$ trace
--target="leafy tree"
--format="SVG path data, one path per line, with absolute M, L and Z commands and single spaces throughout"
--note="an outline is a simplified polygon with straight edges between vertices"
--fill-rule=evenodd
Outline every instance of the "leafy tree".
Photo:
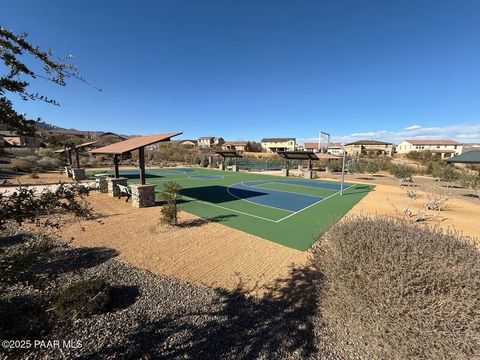
M 26 101 L 33 100 L 39 100 L 55 105 L 59 105 L 55 100 L 29 90 L 31 80 L 40 78 L 54 83 L 60 86 L 66 86 L 66 78 L 75 78 L 87 83 L 81 76 L 77 67 L 69 62 L 72 58 L 71 55 L 66 58 L 56 58 L 51 50 L 44 51 L 28 42 L 26 33 L 18 35 L 0 26 L 0 60 L 3 64 L 6 71 L 0 74 L 0 123 L 4 124 L 10 129 L 26 134 L 33 134 L 35 131 L 35 121 L 26 119 L 25 115 L 19 113 L 14 109 L 11 101 L 7 98 L 7 94 L 16 94 Z M 26 65 L 25 59 L 38 64 L 42 67 L 43 71 L 36 71 Z
M 167 203 L 162 207 L 161 212 L 163 217 L 162 220 L 166 223 L 175 227 L 178 223 L 178 214 L 180 210 L 177 205 L 177 202 L 181 195 L 180 194 L 181 186 L 177 183 L 172 181 L 168 181 L 165 185 L 163 193 L 161 195 L 161 199 Z

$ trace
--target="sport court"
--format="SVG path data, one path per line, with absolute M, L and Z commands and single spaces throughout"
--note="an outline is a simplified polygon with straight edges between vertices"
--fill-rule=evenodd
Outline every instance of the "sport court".
M 318 236 L 334 224 L 371 190 L 373 186 L 345 183 L 343 196 L 339 195 L 340 183 L 327 181 L 309 180 L 248 173 L 223 171 L 209 169 L 179 168 L 165 168 L 156 170 L 146 170 L 147 183 L 156 184 L 157 201 L 161 206 L 160 195 L 166 181 L 174 181 L 181 185 L 182 200 L 178 203 L 183 210 L 211 221 L 218 222 L 231 227 L 298 250 L 305 251 L 315 242 Z M 138 183 L 138 171 L 121 171 L 120 175 L 129 178 L 129 183 Z

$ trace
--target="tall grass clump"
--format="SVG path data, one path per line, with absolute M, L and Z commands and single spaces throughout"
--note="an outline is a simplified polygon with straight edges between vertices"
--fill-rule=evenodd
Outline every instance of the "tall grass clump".
M 336 351 L 347 358 L 392 359 L 427 359 L 480 358 L 480 255 L 472 240 L 452 232 L 445 233 L 413 223 L 381 217 L 354 217 L 341 222 L 330 230 L 314 250 L 314 259 L 324 276 L 319 286 L 319 297 L 321 320 L 326 338 L 331 339 Z

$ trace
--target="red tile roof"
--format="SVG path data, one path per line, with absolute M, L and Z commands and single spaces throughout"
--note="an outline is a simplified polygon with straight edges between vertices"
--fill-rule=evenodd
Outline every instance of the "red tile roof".
M 460 145 L 462 144 L 458 142 L 453 140 L 443 140 L 439 139 L 437 140 L 404 140 L 407 142 L 413 145 Z

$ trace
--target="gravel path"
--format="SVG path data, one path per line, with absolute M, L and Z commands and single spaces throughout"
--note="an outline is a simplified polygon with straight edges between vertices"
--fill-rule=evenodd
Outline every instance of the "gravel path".
M 32 350 L 20 354 L 25 359 L 64 358 L 99 359 L 126 358 L 130 359 L 179 358 L 204 359 L 297 359 L 326 358 L 317 347 L 315 337 L 315 301 L 280 301 L 266 298 L 262 300 L 245 297 L 242 293 L 211 289 L 195 286 L 170 278 L 155 275 L 135 268 L 114 259 L 116 254 L 114 250 L 103 248 L 74 248 L 69 245 L 53 242 L 54 250 L 47 256 L 40 256 L 32 268 L 38 279 L 30 284 L 20 283 L 7 287 L 5 294 L 13 298 L 31 296 L 50 298 L 58 290 L 77 280 L 102 277 L 114 286 L 115 310 L 108 313 L 71 321 L 57 321 L 49 334 L 41 339 L 81 340 L 82 347 L 78 349 L 48 350 Z M 19 247 L 39 241 L 29 236 L 3 236 L 0 240 L 0 258 Z M 298 296 L 315 298 L 314 291 L 299 287 L 291 290 Z

